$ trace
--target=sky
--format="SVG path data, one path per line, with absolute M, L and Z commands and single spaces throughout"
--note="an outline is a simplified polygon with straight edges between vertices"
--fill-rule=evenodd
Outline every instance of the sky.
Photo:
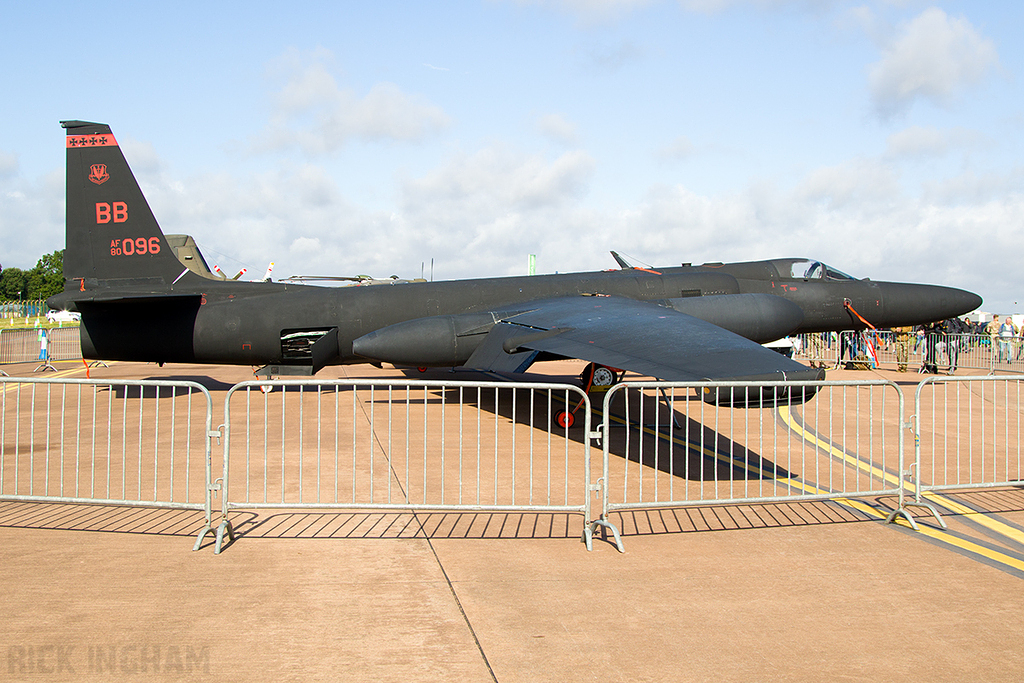
M 821 260 L 856 277 L 953 285 L 980 293 L 989 312 L 1024 312 L 1024 100 L 1021 95 L 1024 4 L 1010 1 L 954 2 L 803 0 L 486 0 L 442 2 L 271 2 L 77 3 L 0 1 L 0 263 L 30 269 L 41 255 L 64 247 L 64 119 L 109 123 L 165 233 L 191 233 L 210 264 L 257 279 L 275 261 L 274 276 L 361 274 L 442 279 L 525 274 L 532 253 L 539 273 L 612 269 L 611 249 L 651 267 L 798 256 Z

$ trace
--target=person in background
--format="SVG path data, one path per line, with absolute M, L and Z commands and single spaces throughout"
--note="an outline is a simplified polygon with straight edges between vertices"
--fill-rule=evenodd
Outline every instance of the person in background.
M 925 325 L 923 329 L 925 337 L 924 341 L 925 345 L 925 357 L 919 372 L 926 374 L 938 374 L 937 365 L 937 350 L 936 346 L 941 332 L 941 321 Z
M 823 337 L 823 333 L 810 333 L 808 336 L 809 346 L 810 368 L 819 367 L 825 369 L 825 345 Z
M 896 348 L 896 356 L 899 372 L 907 372 L 910 348 L 910 341 L 913 328 L 909 326 L 900 327 L 894 328 Z
M 1018 334 L 1018 330 L 1010 316 L 1006 316 L 998 329 L 999 345 L 999 351 L 997 359 L 1009 363 L 1013 361 L 1013 343 Z
M 958 318 L 951 318 L 944 323 L 946 335 L 946 352 L 949 363 L 948 375 L 954 375 L 958 365 L 959 350 L 960 352 L 963 342 L 963 336 L 968 327 Z
M 991 321 L 987 323 L 985 330 L 989 337 L 990 345 L 990 353 L 998 359 L 998 353 L 997 342 L 1000 323 L 998 315 L 996 313 Z

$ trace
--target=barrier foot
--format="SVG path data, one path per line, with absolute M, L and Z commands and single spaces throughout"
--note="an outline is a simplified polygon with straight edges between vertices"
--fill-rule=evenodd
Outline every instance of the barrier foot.
M 948 527 L 938 510 L 935 506 L 930 503 L 922 501 L 913 501 L 905 504 L 906 507 L 919 507 L 927 509 L 932 515 L 943 529 L 947 529 Z
M 598 526 L 612 531 L 616 547 L 621 554 L 625 552 L 619 532 L 613 524 L 605 520 L 594 520 L 585 526 L 582 534 L 581 541 L 585 544 L 588 551 L 592 551 L 592 541 L 594 532 Z
M 38 372 L 42 370 L 44 372 L 48 370 L 55 372 L 57 372 L 57 368 L 48 361 L 46 361 L 35 368 L 34 372 Z
M 919 527 L 911 514 L 903 508 L 895 509 L 886 517 L 886 523 L 893 524 L 898 517 L 903 517 L 910 525 L 913 530 L 919 531 Z
M 217 528 L 214 554 L 220 554 L 222 549 L 224 534 L 226 530 L 228 536 L 229 542 L 233 542 L 235 538 L 232 526 L 229 520 L 224 519 Z
M 199 533 L 196 541 L 194 545 L 192 550 L 195 551 L 199 550 L 204 539 L 207 534 L 212 533 L 214 530 L 211 522 L 208 521 L 204 527 Z

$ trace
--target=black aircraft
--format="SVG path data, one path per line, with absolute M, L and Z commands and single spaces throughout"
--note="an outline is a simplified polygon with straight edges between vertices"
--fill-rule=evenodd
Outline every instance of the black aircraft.
M 793 333 L 831 331 L 921 324 L 965 314 L 982 304 L 978 295 L 950 287 L 857 280 L 820 262 L 795 258 L 648 269 L 624 267 L 613 271 L 431 282 L 415 281 L 359 287 L 331 287 L 224 280 L 177 256 L 159 226 L 108 125 L 65 120 L 67 154 L 65 291 L 47 300 L 52 308 L 80 311 L 82 356 L 92 360 L 262 365 L 261 376 L 312 375 L 329 364 L 386 363 L 412 367 L 455 366 L 502 372 L 523 372 L 535 361 L 562 358 L 583 359 L 597 367 L 618 368 L 665 380 L 810 380 L 823 378 L 822 374 L 759 345 Z

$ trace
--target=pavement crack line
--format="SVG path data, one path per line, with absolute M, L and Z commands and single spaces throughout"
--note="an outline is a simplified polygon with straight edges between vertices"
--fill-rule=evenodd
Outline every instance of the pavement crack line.
M 493 682 L 499 683 L 495 674 L 474 627 L 462 603 L 425 526 L 425 522 L 421 520 L 416 510 L 412 508 L 411 515 L 424 538 L 440 570 L 452 597 Z M 367 421 L 375 442 L 387 461 L 389 469 L 404 499 L 408 502 L 409 498 L 400 478 L 394 467 L 390 453 L 385 447 L 367 414 L 365 404 L 361 401 L 359 405 L 363 416 Z
M 429 536 L 424 534 L 428 545 L 443 576 L 455 603 L 471 635 L 486 668 L 491 678 L 494 683 L 499 683 L 497 678 L 471 621 L 465 610 L 454 586 Z M 415 511 L 412 516 L 417 517 Z M 422 522 L 419 527 L 423 528 Z

